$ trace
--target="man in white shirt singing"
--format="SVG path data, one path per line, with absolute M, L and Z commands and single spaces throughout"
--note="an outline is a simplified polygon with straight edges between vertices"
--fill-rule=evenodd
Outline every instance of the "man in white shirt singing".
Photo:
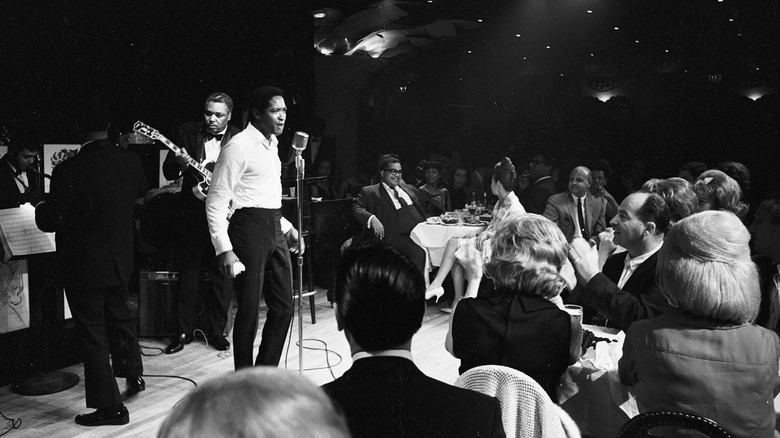
M 206 204 L 206 211 L 211 239 L 216 251 L 218 265 L 225 274 L 235 278 L 235 291 L 238 305 L 233 332 L 235 369 L 257 365 L 278 366 L 293 312 L 291 263 L 288 244 L 296 244 L 299 234 L 281 215 L 281 164 L 277 149 L 277 136 L 283 132 L 287 110 L 281 89 L 265 86 L 252 91 L 247 99 L 251 123 L 223 147 L 216 164 Z M 257 330 L 260 292 L 261 290 L 268 310 L 258 354 L 253 362 L 253 345 Z M 238 272 L 241 263 L 246 268 L 246 272 Z M 228 218 L 232 209 L 234 213 Z

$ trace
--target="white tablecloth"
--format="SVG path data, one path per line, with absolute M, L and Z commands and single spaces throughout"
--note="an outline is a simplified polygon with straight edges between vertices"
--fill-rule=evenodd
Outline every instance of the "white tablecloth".
M 485 230 L 486 226 L 450 225 L 430 224 L 426 222 L 421 222 L 412 231 L 410 236 L 412 240 L 425 250 L 426 254 L 426 273 L 431 270 L 433 266 L 440 266 L 445 247 L 450 239 L 458 237 L 473 237 Z
M 601 437 L 611 437 L 616 435 L 622 425 L 638 413 L 635 400 L 628 388 L 620 384 L 618 373 L 618 361 L 622 355 L 622 349 L 625 333 L 614 329 L 583 324 L 583 328 L 592 331 L 596 336 L 618 340 L 610 343 L 600 342 L 588 349 L 578 362 L 568 368 L 561 379 L 558 391 L 560 405 L 580 427 L 583 434 Z

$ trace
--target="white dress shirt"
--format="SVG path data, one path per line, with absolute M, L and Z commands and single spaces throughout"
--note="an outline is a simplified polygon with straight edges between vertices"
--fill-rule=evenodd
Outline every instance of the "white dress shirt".
M 222 146 L 221 144 L 222 142 L 215 137 L 214 137 L 209 140 L 204 141 L 204 145 L 205 157 L 203 161 L 204 163 L 211 162 L 216 163 Z M 215 135 L 220 135 L 224 136 L 227 130 L 227 126 L 225 129 Z
M 371 352 L 362 351 L 355 353 L 352 357 L 353 362 L 354 362 L 360 359 L 372 357 L 401 357 L 413 361 L 411 352 L 409 350 L 397 349 L 392 350 L 383 350 Z
M 662 244 L 659 244 L 658 246 L 644 254 L 633 258 L 627 252 L 624 264 L 624 268 L 622 272 L 621 276 L 617 284 L 618 288 L 622 289 L 625 284 L 639 265 L 640 265 L 645 261 L 651 256 L 661 249 Z
M 229 216 L 231 210 L 246 208 L 280 209 L 282 196 L 281 175 L 281 162 L 278 156 L 278 140 L 273 134 L 267 139 L 250 123 L 246 129 L 232 137 L 222 150 L 217 160 L 206 202 L 206 211 L 211 239 L 217 254 L 234 249 L 228 236 Z M 287 233 L 293 225 L 282 217 L 282 232 Z

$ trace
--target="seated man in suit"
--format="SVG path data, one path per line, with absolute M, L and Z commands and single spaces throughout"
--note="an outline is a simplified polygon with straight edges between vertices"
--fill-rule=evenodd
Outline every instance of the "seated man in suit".
M 362 233 L 353 239 L 352 246 L 358 245 L 362 242 L 372 240 L 379 240 L 392 246 L 408 257 L 421 272 L 424 268 L 425 258 L 425 251 L 411 240 L 410 235 L 413 228 L 419 223 L 425 221 L 424 210 L 417 189 L 407 184 L 402 181 L 402 168 L 400 160 L 395 154 L 381 156 L 379 169 L 381 181 L 375 185 L 363 187 L 353 203 L 353 215 L 360 224 L 365 224 L 366 228 Z
M 500 406 L 496 399 L 483 394 L 449 385 L 427 376 L 415 366 L 410 352 L 412 337 L 422 325 L 425 308 L 423 276 L 406 257 L 388 245 L 374 245 L 351 249 L 346 253 L 338 270 L 334 306 L 339 330 L 343 330 L 351 348 L 353 366 L 342 376 L 322 387 L 343 408 L 352 437 L 440 437 L 463 436 L 501 437 L 504 435 Z
M 551 175 L 556 163 L 551 156 L 543 154 L 537 154 L 528 162 L 528 172 L 524 183 L 529 185 L 522 187 L 522 177 L 518 182 L 518 187 L 516 190 L 521 203 L 525 208 L 528 213 L 543 214 L 549 198 L 557 192 L 554 181 Z
M 571 243 L 569 258 L 576 272 L 581 290 L 580 302 L 594 309 L 608 319 L 608 326 L 626 330 L 636 320 L 654 318 L 668 311 L 670 307 L 656 283 L 657 254 L 663 243 L 664 236 L 669 226 L 669 207 L 658 194 L 646 192 L 637 192 L 630 195 L 621 203 L 618 213 L 611 223 L 614 228 L 614 243 L 627 249 L 627 254 L 614 254 L 607 259 L 603 267 L 603 271 L 599 273 L 597 252 L 583 239 L 577 238 Z
M 598 243 L 599 233 L 605 230 L 605 204 L 594 197 L 589 190 L 592 183 L 591 171 L 586 167 L 580 166 L 572 170 L 569 177 L 568 191 L 554 195 L 549 198 L 544 212 L 544 216 L 556 223 L 559 227 L 568 241 L 572 241 L 574 237 L 582 237 L 593 245 Z

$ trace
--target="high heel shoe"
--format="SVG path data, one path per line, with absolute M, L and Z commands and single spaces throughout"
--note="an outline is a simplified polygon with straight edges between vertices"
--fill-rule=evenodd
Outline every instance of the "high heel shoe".
M 426 301 L 430 299 L 435 297 L 437 302 L 445 292 L 443 287 L 437 287 L 432 289 L 426 290 L 425 297 Z

